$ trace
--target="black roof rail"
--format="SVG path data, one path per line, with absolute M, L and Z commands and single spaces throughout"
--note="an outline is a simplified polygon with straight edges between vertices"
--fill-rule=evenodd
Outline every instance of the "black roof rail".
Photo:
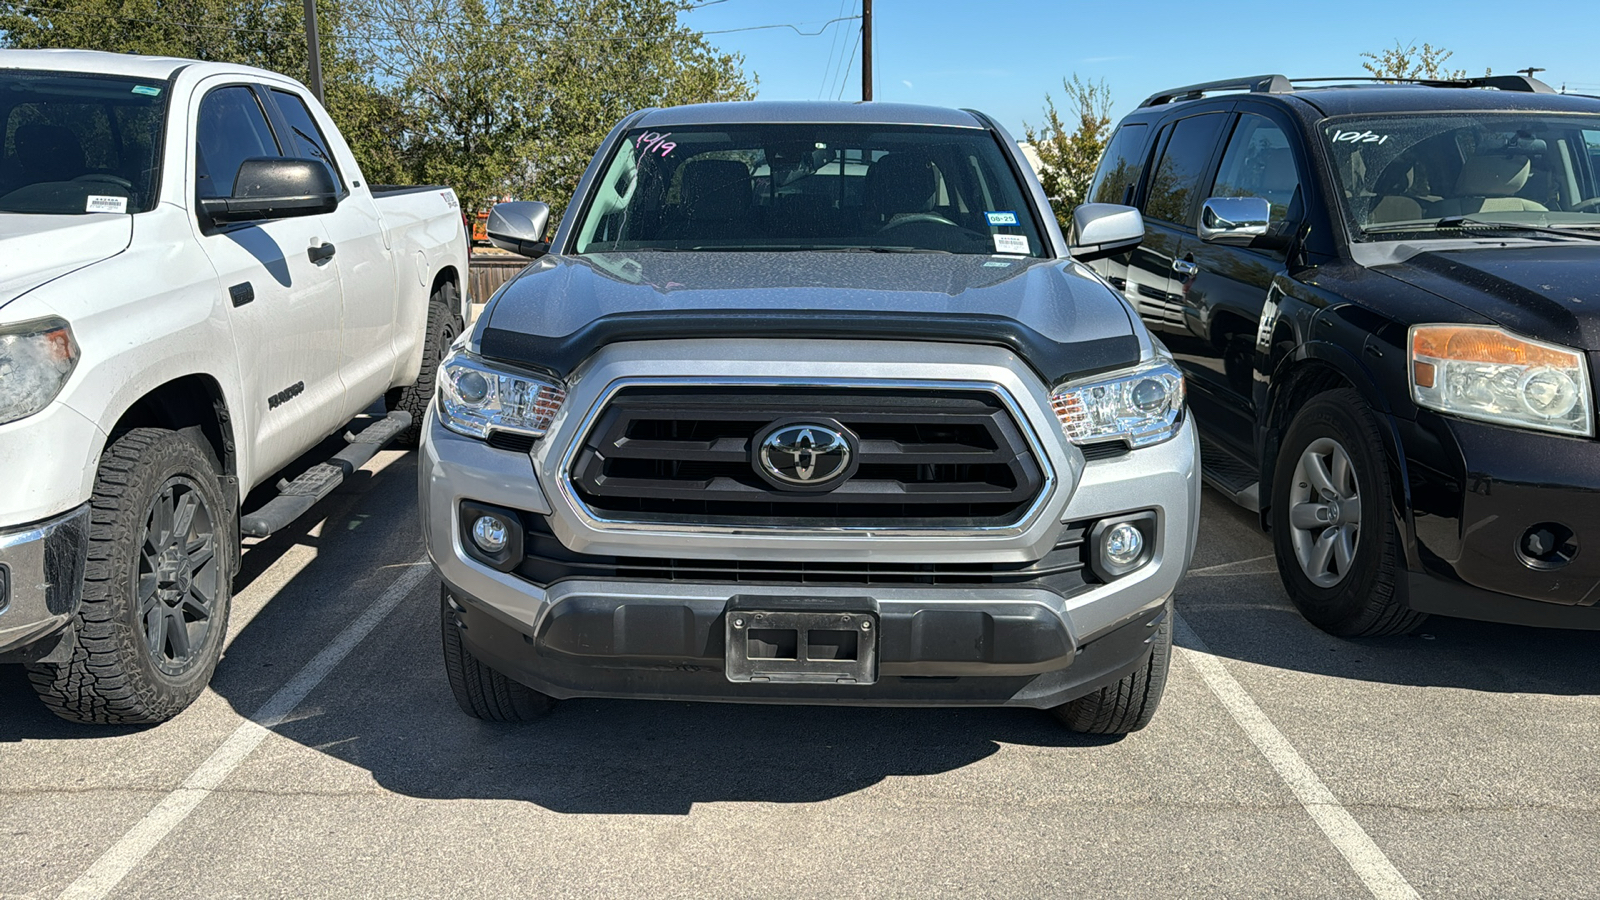
M 1532 93 L 1556 93 L 1551 86 L 1531 76 L 1518 75 L 1487 76 L 1456 79 L 1438 79 L 1361 76 L 1298 78 L 1291 79 L 1281 75 L 1265 75 L 1203 83 L 1175 88 L 1152 95 L 1140 104 L 1141 108 L 1185 100 L 1198 99 L 1208 93 L 1226 91 L 1247 91 L 1253 93 L 1291 93 L 1295 85 L 1325 82 L 1355 82 L 1385 84 L 1412 84 L 1434 87 L 1473 88 L 1488 88 L 1506 91 Z
M 1283 75 L 1271 74 L 1210 82 L 1180 87 L 1160 92 L 1147 98 L 1140 104 L 1140 109 L 1182 100 L 1198 99 L 1207 93 L 1226 91 L 1248 91 L 1254 93 L 1285 93 L 1293 90 L 1290 80 Z

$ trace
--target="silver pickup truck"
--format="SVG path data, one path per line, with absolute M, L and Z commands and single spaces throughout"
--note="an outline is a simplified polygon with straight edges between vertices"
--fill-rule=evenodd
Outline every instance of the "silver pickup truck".
M 1117 734 L 1143 728 L 1157 708 L 1171 654 L 1172 595 L 1194 548 L 1200 489 L 1196 436 L 1185 411 L 1183 378 L 1123 299 L 1080 262 L 1130 248 L 1144 233 L 1137 211 L 1103 204 L 1079 208 L 1068 244 L 1016 144 L 982 113 L 900 105 L 754 102 L 640 111 L 618 124 L 598 151 L 552 239 L 544 240 L 550 211 L 541 203 L 501 204 L 490 217 L 491 239 L 536 260 L 501 290 L 447 359 L 423 432 L 420 507 L 432 559 L 442 577 L 441 619 L 448 678 L 465 712 L 496 721 L 530 719 L 561 698 L 594 696 L 810 704 L 1023 706 L 1050 709 L 1073 730 Z

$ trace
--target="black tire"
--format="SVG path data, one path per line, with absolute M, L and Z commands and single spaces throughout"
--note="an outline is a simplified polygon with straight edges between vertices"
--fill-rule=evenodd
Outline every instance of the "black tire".
M 82 602 L 72 626 L 76 640 L 70 662 L 29 664 L 28 677 L 45 704 L 62 719 L 88 724 L 152 724 L 168 720 L 190 705 L 206 687 L 219 660 L 227 630 L 233 560 L 238 551 L 235 525 L 222 495 L 217 471 L 208 454 L 184 435 L 160 429 L 139 428 L 118 437 L 103 453 L 94 484 Z M 158 505 L 172 514 L 163 520 Z
M 1148 725 L 1159 707 L 1170 667 L 1172 653 L 1173 603 L 1169 600 L 1146 663 L 1117 682 L 1081 698 L 1053 708 L 1051 712 L 1070 730 L 1083 733 L 1107 735 L 1126 734 L 1142 729 Z
M 440 363 L 448 353 L 451 344 L 464 329 L 464 323 L 459 312 L 458 292 L 453 284 L 446 282 L 430 297 L 421 368 L 415 384 L 389 390 L 385 396 L 385 404 L 388 411 L 403 410 L 411 414 L 413 424 L 395 438 L 395 445 L 414 448 L 419 443 L 424 414 L 434 395 L 435 381 Z
M 496 722 L 527 722 L 540 718 L 551 710 L 556 702 L 553 698 L 524 686 L 478 661 L 465 646 L 460 634 L 461 628 L 452 606 L 455 602 L 446 588 L 441 587 L 441 627 L 445 666 L 452 692 L 461 710 L 471 717 Z
M 1275 467 L 1272 492 L 1272 537 L 1280 575 L 1290 599 L 1309 622 L 1332 634 L 1351 638 L 1403 634 L 1416 628 L 1427 616 L 1408 609 L 1397 592 L 1397 580 L 1403 567 L 1398 533 L 1392 515 L 1392 487 L 1378 424 L 1363 397 L 1354 389 L 1342 388 L 1322 393 L 1303 406 L 1286 431 Z M 1291 507 L 1295 502 L 1292 491 L 1309 489 L 1306 480 L 1296 478 L 1297 468 L 1313 443 L 1330 439 L 1347 454 L 1354 485 L 1359 491 L 1359 526 L 1348 568 L 1338 574 L 1338 583 L 1318 585 L 1297 553 Z M 1301 528 L 1302 540 L 1312 532 Z

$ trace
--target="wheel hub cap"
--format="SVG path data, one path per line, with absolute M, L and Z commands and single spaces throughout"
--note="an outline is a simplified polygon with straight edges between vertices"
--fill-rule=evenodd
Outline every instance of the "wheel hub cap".
M 192 666 L 207 645 L 221 575 L 215 553 L 216 541 L 209 505 L 190 479 L 175 475 L 158 492 L 147 515 L 139 557 L 139 573 L 135 588 L 140 627 L 153 663 L 166 674 L 178 674 Z

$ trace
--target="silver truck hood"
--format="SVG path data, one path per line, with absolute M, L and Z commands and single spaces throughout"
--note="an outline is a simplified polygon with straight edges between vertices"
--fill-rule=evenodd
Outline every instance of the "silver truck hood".
M 750 337 L 944 341 L 1008 346 L 1048 380 L 1136 364 L 1144 344 L 1123 300 L 1074 262 L 951 254 L 795 252 L 642 252 L 542 258 L 501 291 L 473 338 L 484 356 L 546 368 L 563 375 L 601 346 L 619 341 L 685 338 Z
M 107 214 L 65 216 L 0 213 L 0 308 L 32 289 L 70 272 L 118 254 L 130 245 L 132 233 L 132 216 Z

